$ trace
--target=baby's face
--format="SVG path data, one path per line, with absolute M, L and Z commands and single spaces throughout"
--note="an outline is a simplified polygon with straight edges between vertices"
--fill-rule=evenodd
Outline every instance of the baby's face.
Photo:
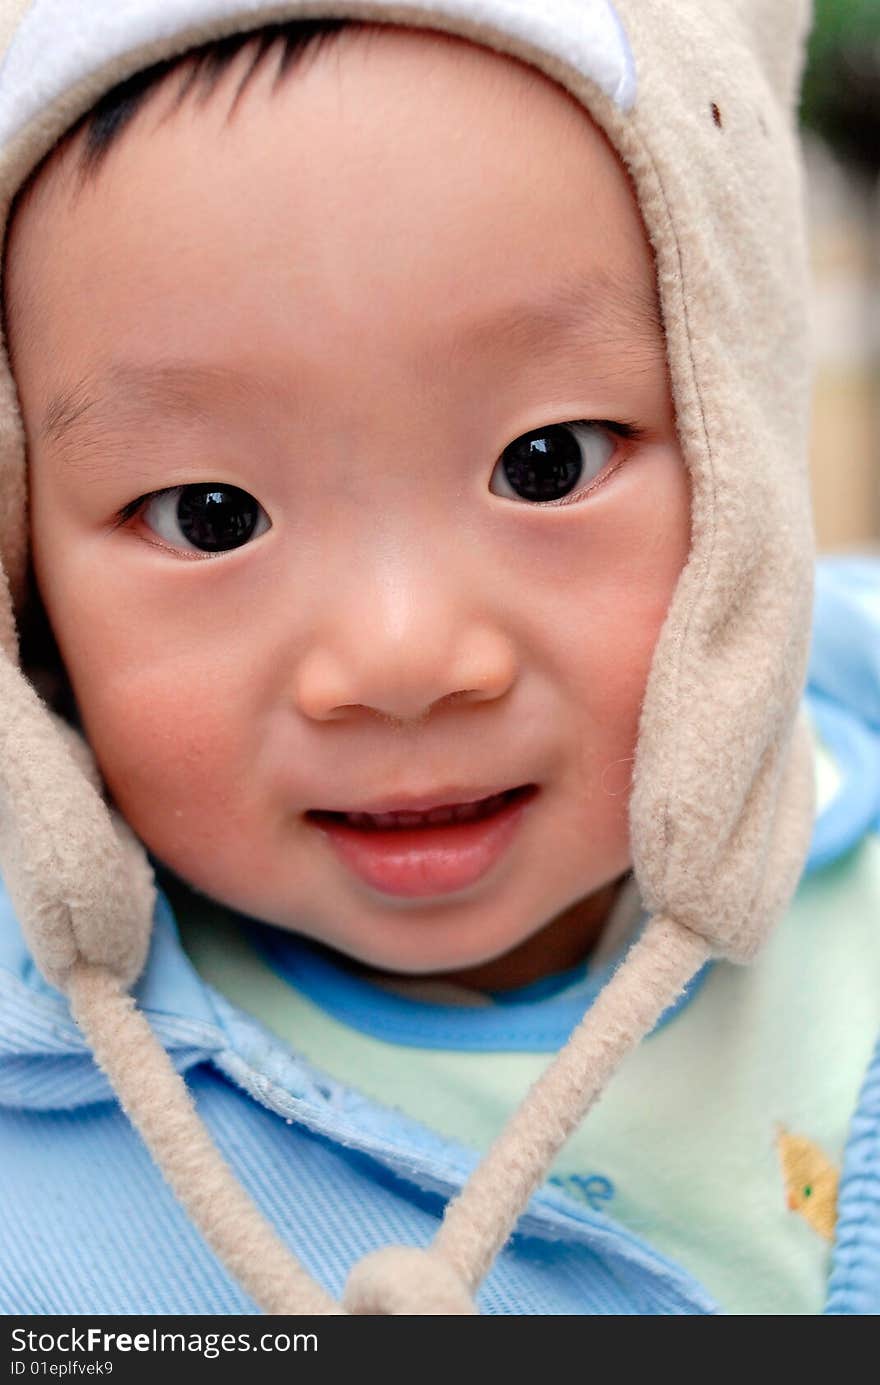
M 504 956 L 612 883 L 630 864 L 627 810 L 639 712 L 655 643 L 689 548 L 689 487 L 677 440 L 649 248 L 627 177 L 604 137 L 564 91 L 517 63 L 458 40 L 392 29 L 370 43 L 341 41 L 270 90 L 275 64 L 266 64 L 228 115 L 242 61 L 207 101 L 171 110 L 176 81 L 141 113 L 78 198 L 68 155 L 45 174 L 13 224 L 8 254 L 10 341 L 28 440 L 34 570 L 89 739 L 114 801 L 150 850 L 196 889 L 247 914 L 322 940 L 371 965 L 407 973 L 455 972 Z M 311 811 L 472 800 L 527 784 L 537 788 L 516 813 L 468 826 L 334 831 Z

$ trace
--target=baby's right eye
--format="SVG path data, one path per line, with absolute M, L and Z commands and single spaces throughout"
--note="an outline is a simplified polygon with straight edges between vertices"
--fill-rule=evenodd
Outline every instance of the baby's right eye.
M 191 551 L 218 553 L 233 550 L 265 532 L 271 525 L 267 515 L 253 496 L 238 487 L 221 483 L 201 483 L 167 488 L 150 494 L 128 508 L 129 514 L 139 511 L 148 527 L 169 545 Z M 182 534 L 184 545 L 179 542 Z

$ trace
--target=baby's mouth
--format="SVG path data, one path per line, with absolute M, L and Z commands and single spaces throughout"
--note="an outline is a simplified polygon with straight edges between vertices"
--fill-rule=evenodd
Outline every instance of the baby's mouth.
M 305 815 L 352 875 L 382 894 L 415 899 L 445 896 L 477 884 L 507 852 L 519 830 L 530 799 L 539 791 L 534 783 L 467 802 L 438 805 L 426 810 L 405 810 L 370 813 L 365 811 L 308 810 Z
M 530 797 L 537 789 L 537 785 L 527 784 L 474 801 L 439 806 L 423 812 L 403 810 L 378 813 L 355 811 L 307 810 L 305 817 L 315 822 L 336 823 L 366 832 L 438 827 L 472 822 L 491 817 L 509 804 Z

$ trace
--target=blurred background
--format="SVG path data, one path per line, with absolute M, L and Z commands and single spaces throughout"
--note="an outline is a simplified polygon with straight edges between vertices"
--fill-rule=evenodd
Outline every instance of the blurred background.
M 819 552 L 880 551 L 880 0 L 814 0 L 815 17 L 802 93 L 801 122 L 807 168 L 812 260 L 815 291 L 816 363 L 811 464 L 816 528 Z

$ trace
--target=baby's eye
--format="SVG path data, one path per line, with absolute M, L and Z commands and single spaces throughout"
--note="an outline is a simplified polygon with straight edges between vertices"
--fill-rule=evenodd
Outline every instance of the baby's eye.
M 257 501 L 243 489 L 220 483 L 200 483 L 168 488 L 143 498 L 137 505 L 147 526 L 170 545 L 199 551 L 216 553 L 228 551 L 241 546 L 272 527 L 268 517 Z
M 535 502 L 553 502 L 568 494 L 582 481 L 589 483 L 599 475 L 617 448 L 610 434 L 615 431 L 627 432 L 626 425 L 613 425 L 587 421 L 547 425 L 522 435 L 505 448 L 494 471 L 490 486 L 493 493 Z

